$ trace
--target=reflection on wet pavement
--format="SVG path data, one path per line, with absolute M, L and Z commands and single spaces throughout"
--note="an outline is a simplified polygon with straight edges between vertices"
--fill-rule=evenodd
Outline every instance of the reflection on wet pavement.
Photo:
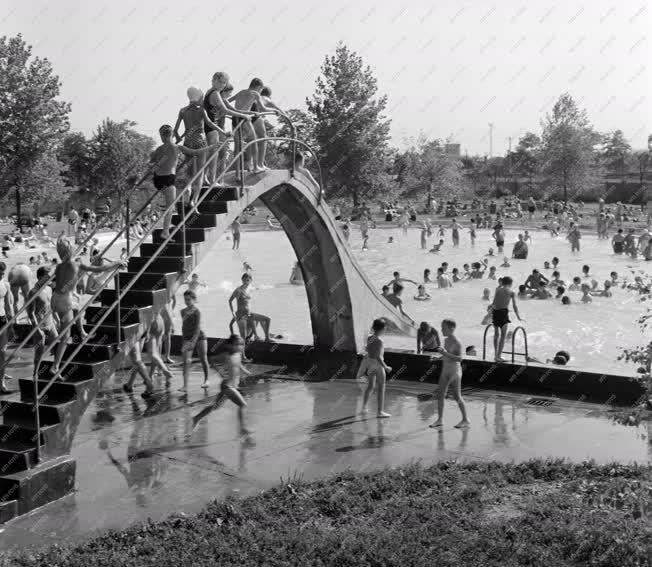
M 199 374 L 190 378 L 195 385 L 186 401 L 175 394 L 161 393 L 146 402 L 136 395 L 126 395 L 116 388 L 98 395 L 80 423 L 72 453 L 77 460 L 77 493 L 6 525 L 0 535 L 1 548 L 46 545 L 62 539 L 80 540 L 109 529 L 119 529 L 140 521 L 161 519 L 173 513 L 196 513 L 210 501 L 234 494 L 249 495 L 296 474 L 308 480 L 349 468 L 362 471 L 415 461 L 492 459 L 514 462 L 535 457 L 566 457 L 575 461 L 592 458 L 599 462 L 650 461 L 649 430 L 621 427 L 610 420 L 606 408 L 586 403 L 560 400 L 543 407 L 527 405 L 528 396 L 470 389 L 465 392 L 472 428 L 460 431 L 451 427 L 460 419 L 455 401 L 447 400 L 444 427 L 437 431 L 428 428 L 436 413 L 432 387 L 418 383 L 394 381 L 388 385 L 387 409 L 393 418 L 381 420 L 360 413 L 362 385 L 348 380 L 315 383 L 256 377 L 243 386 L 253 437 L 249 439 L 238 436 L 235 406 L 225 404 L 200 423 L 189 438 L 191 417 L 213 400 L 218 386 L 213 382 L 208 393 L 201 391 Z

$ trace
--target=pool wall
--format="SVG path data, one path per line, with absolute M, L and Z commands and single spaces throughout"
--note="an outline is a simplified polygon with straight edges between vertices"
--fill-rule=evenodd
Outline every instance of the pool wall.
M 620 406 L 632 405 L 641 400 L 644 393 L 643 385 L 633 377 L 589 372 L 574 368 L 531 363 L 527 365 L 504 363 L 499 364 L 477 358 L 468 358 L 463 363 L 463 386 L 526 392 L 553 397 L 561 397 Z M 358 354 L 352 352 L 330 351 L 318 351 L 312 345 L 254 342 L 247 349 L 247 353 L 258 363 L 282 367 L 273 369 L 275 374 L 287 373 L 289 378 L 310 381 L 324 381 L 340 378 L 354 378 L 361 358 Z M 384 359 L 393 369 L 388 378 L 437 384 L 442 361 L 427 356 L 408 352 L 387 350 Z M 220 354 L 225 339 L 208 337 L 209 354 Z M 24 338 L 29 329 L 29 325 L 19 324 L 14 327 L 16 341 Z M 181 350 L 181 335 L 173 335 L 172 340 L 172 353 L 179 355 Z
M 644 393 L 643 385 L 632 377 L 587 372 L 574 368 L 531 363 L 527 365 L 504 363 L 499 364 L 477 358 L 468 358 L 463 363 L 463 385 L 513 391 L 524 391 L 552 397 L 561 397 L 620 406 L 631 405 L 641 400 Z M 312 381 L 323 381 L 340 378 L 354 378 L 361 359 L 356 353 L 333 351 L 318 351 L 312 345 L 254 342 L 247 349 L 247 354 L 260 364 L 278 365 L 289 374 L 298 373 L 301 379 Z M 384 361 L 393 368 L 388 378 L 437 384 L 441 366 L 441 360 L 408 352 L 386 351 Z M 209 353 L 217 354 L 222 351 L 223 338 L 208 338 Z M 181 346 L 181 336 L 175 335 L 172 342 L 172 351 L 179 355 Z

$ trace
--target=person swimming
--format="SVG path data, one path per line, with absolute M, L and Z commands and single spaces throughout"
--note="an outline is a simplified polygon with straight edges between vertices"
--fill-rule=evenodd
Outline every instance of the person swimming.
M 414 296 L 414 299 L 420 301 L 427 301 L 431 299 L 431 296 L 426 292 L 424 284 L 420 284 L 417 289 L 418 292 L 416 296 Z

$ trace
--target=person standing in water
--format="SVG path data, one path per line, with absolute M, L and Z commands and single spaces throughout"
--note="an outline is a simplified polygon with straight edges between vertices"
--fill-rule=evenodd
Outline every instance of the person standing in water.
M 453 245 L 454 247 L 458 247 L 460 238 L 459 232 L 462 227 L 460 224 L 459 225 L 454 217 L 452 220 L 451 228 L 452 230 L 452 237 Z
M 232 250 L 238 250 L 239 248 L 241 237 L 241 224 L 238 217 L 236 217 L 231 225 L 231 227 L 233 242 Z
M 571 222 L 569 228 L 567 238 L 571 244 L 571 253 L 580 252 L 580 247 L 581 233 L 578 226 L 573 222 Z
M 173 132 L 177 145 L 183 137 L 185 148 L 193 150 L 204 150 L 207 146 L 203 131 L 206 126 L 226 136 L 225 132 L 210 119 L 203 105 L 203 91 L 191 86 L 186 92 L 189 99 L 189 104 L 180 110 Z M 193 157 L 190 173 L 191 177 L 197 174 L 203 167 L 206 161 L 205 151 L 202 151 Z M 202 173 L 195 179 L 190 204 L 192 208 L 196 207 L 205 174 Z M 179 128 L 183 121 L 185 130 L 183 136 L 179 135 Z
M 6 386 L 6 349 L 8 341 L 10 328 L 2 329 L 7 325 L 8 321 L 12 319 L 14 315 L 13 306 L 13 298 L 8 284 L 4 279 L 6 268 L 5 262 L 0 262 L 0 395 L 5 395 L 11 393 Z
M 382 319 L 375 319 L 372 325 L 372 334 L 367 338 L 366 354 L 361 363 L 357 373 L 356 379 L 360 379 L 363 375 L 367 375 L 367 386 L 363 396 L 362 413 L 367 413 L 367 405 L 371 392 L 378 381 L 377 398 L 377 418 L 388 418 L 392 416 L 384 411 L 385 393 L 385 386 L 387 374 L 393 369 L 384 362 L 384 344 L 382 338 L 386 328 L 386 322 Z
M 248 273 L 244 273 L 241 278 L 242 284 L 234 290 L 228 301 L 233 317 L 235 317 L 241 337 L 248 337 L 250 329 L 253 329 L 258 322 L 264 331 L 266 341 L 271 341 L 269 331 L 271 320 L 269 317 L 251 311 L 250 306 L 251 297 L 250 290 L 250 286 L 252 282 L 252 276 Z M 237 307 L 234 311 L 233 302 L 235 299 Z
M 463 419 L 453 427 L 460 429 L 464 429 L 470 426 L 465 403 L 461 394 L 462 369 L 461 365 L 462 357 L 462 345 L 455 335 L 456 323 L 453 319 L 444 319 L 441 324 L 442 333 L 445 338 L 444 345 L 436 349 L 442 356 L 442 367 L 439 379 L 437 394 L 438 408 L 438 419 L 429 427 L 434 428 L 442 427 L 446 393 L 449 387 L 453 387 L 453 396 L 458 405 Z

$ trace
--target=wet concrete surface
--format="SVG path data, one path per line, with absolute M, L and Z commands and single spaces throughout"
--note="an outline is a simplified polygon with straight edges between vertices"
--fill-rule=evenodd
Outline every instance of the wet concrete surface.
M 427 428 L 436 415 L 432 386 L 398 381 L 388 384 L 386 408 L 392 415 L 391 419 L 376 419 L 373 395 L 369 415 L 360 414 L 363 385 L 349 380 L 314 383 L 275 378 L 274 367 L 251 366 L 260 375 L 243 386 L 249 425 L 254 430 L 250 439 L 238 435 L 236 407 L 228 403 L 209 415 L 186 440 L 192 416 L 212 401 L 218 391 L 219 379 L 213 374 L 210 390 L 203 392 L 199 373 L 193 373 L 187 400 L 176 389 L 167 394 L 160 388 L 155 398 L 146 402 L 138 394 L 126 395 L 119 388 L 121 377 L 91 403 L 79 427 L 71 454 L 77 459 L 76 493 L 0 527 L 0 549 L 35 547 L 68 541 L 80 541 L 110 529 L 120 529 L 141 521 L 162 519 L 173 513 L 195 513 L 213 499 L 222 499 L 232 494 L 249 495 L 297 475 L 307 480 L 350 468 L 357 471 L 380 469 L 419 460 L 426 463 L 449 459 L 519 461 L 537 457 L 564 457 L 576 462 L 592 458 L 598 462 L 651 462 L 652 448 L 648 441 L 652 430 L 615 425 L 606 407 L 557 399 L 549 405 L 528 405 L 531 396 L 467 388 L 465 395 L 472 425 L 467 431 L 453 428 L 461 416 L 453 399 L 446 401 L 445 425 L 440 431 Z M 23 371 L 20 361 L 11 369 L 14 376 Z M 180 378 L 172 386 L 180 387 Z

